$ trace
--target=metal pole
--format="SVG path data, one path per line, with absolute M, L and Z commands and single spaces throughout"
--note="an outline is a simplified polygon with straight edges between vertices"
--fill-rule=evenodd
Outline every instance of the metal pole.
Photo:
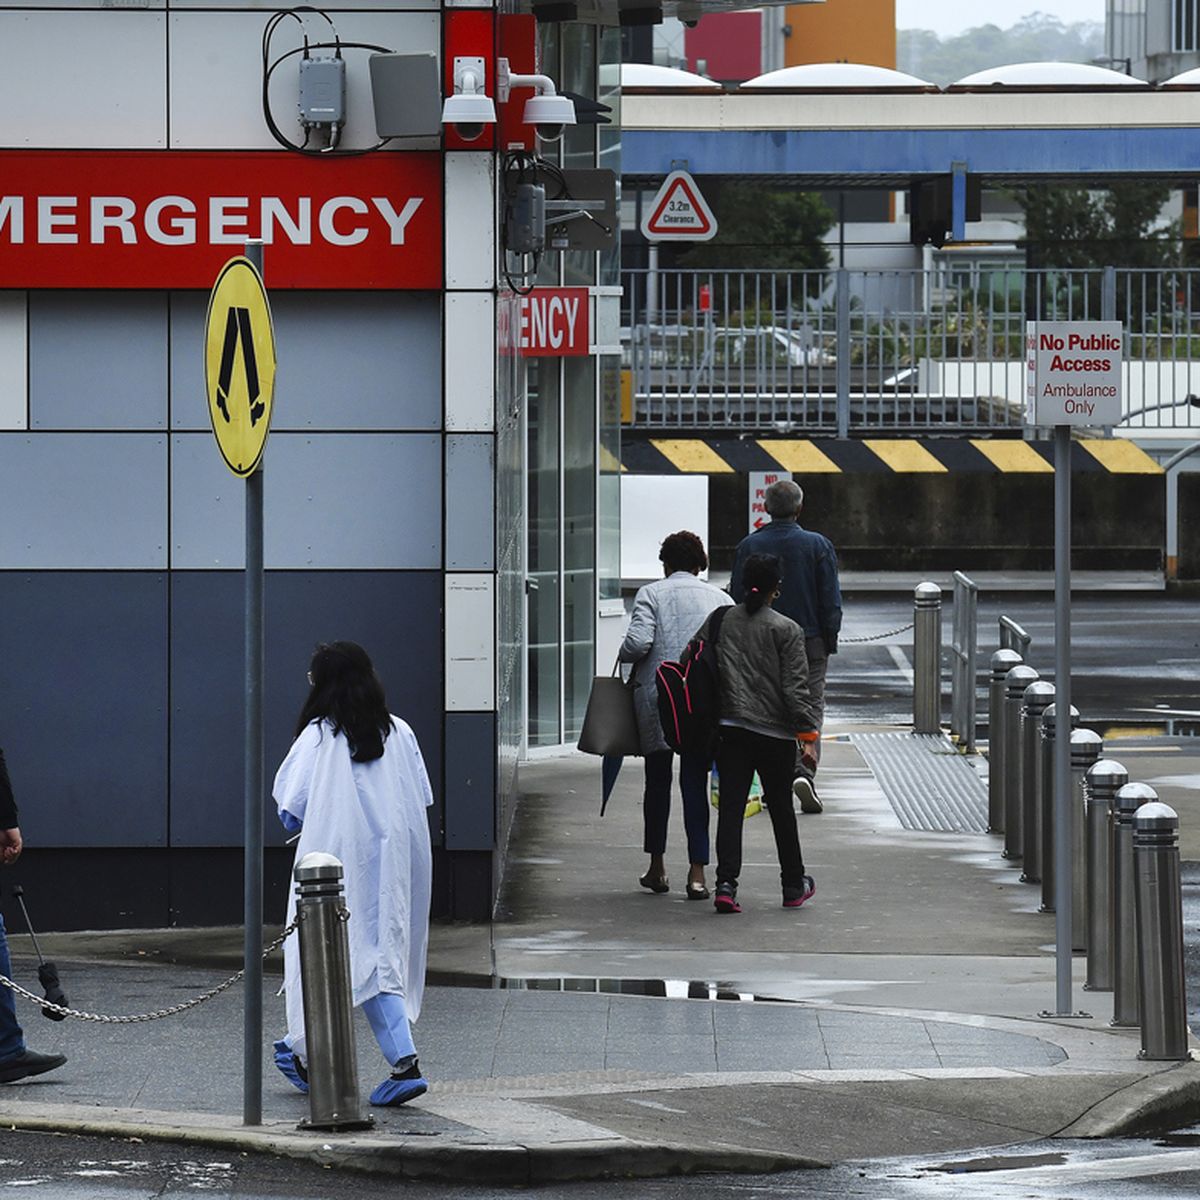
M 1136 903 L 1134 881 L 1133 823 L 1138 808 L 1143 804 L 1158 801 L 1157 793 L 1147 785 L 1135 782 L 1126 784 L 1117 791 L 1113 804 L 1113 904 L 1114 918 L 1113 1011 L 1112 1026 L 1131 1027 L 1139 1024 Z
M 1101 759 L 1088 770 L 1085 780 L 1086 844 L 1085 848 L 1088 891 L 1087 912 L 1087 951 L 1085 991 L 1110 991 L 1113 987 L 1114 940 L 1113 863 L 1113 824 L 1112 807 L 1116 794 L 1128 781 L 1128 772 L 1115 760 Z
M 348 938 L 346 924 L 350 917 L 344 902 L 342 863 L 330 853 L 314 852 L 305 855 L 295 867 L 300 963 L 308 1070 L 310 1117 L 300 1122 L 300 1128 L 343 1130 L 372 1127 L 373 1119 L 361 1112 L 358 1087 Z
M 914 733 L 940 733 L 941 701 L 940 657 L 941 653 L 941 588 L 932 582 L 921 582 L 914 590 Z
M 1071 427 L 1061 424 L 1055 428 L 1055 671 L 1056 701 L 1060 712 L 1071 714 L 1071 646 L 1070 642 L 1071 586 Z M 1054 762 L 1054 867 L 1056 878 L 1067 884 L 1059 891 L 1056 904 L 1056 1015 L 1066 1016 L 1072 1013 L 1072 923 L 1070 793 L 1070 752 L 1069 737 L 1056 738 Z
M 1021 664 L 1022 658 L 1015 650 L 1001 649 L 992 654 L 990 661 L 988 724 L 988 832 L 1003 833 L 1005 829 L 1005 753 L 1006 732 L 1005 725 L 1005 679 L 1010 669 Z
M 850 297 L 848 272 L 841 268 L 836 271 L 836 359 L 835 364 L 837 437 L 844 439 L 849 436 L 850 401 L 849 396 L 850 362 Z
M 1055 912 L 1058 904 L 1057 889 L 1058 874 L 1055 849 L 1056 837 L 1057 789 L 1054 772 L 1057 754 L 1058 726 L 1056 705 L 1051 704 L 1044 711 L 1041 724 L 1042 742 L 1040 797 L 1042 806 L 1041 815 L 1042 842 L 1041 847 L 1041 912 Z M 1077 725 L 1079 716 L 1078 710 L 1072 705 L 1067 733 Z
M 1072 776 L 1071 792 L 1072 822 L 1071 854 L 1072 868 L 1072 947 L 1075 952 L 1087 951 L 1087 912 L 1088 878 L 1085 844 L 1085 822 L 1086 772 L 1101 758 L 1104 740 L 1094 731 L 1086 728 L 1073 730 L 1070 737 Z
M 263 758 L 264 586 L 263 538 L 263 469 L 261 465 L 245 480 L 244 648 L 245 733 L 244 790 L 244 965 L 243 1123 L 250 1126 L 262 1123 L 262 1068 L 263 1020 L 262 1009 L 263 857 L 262 806 L 264 790 Z M 262 275 L 263 267 L 263 242 L 247 241 L 243 253 Z
M 1142 1020 L 1140 1060 L 1189 1060 L 1182 911 L 1178 814 L 1166 804 L 1154 802 L 1140 806 L 1133 820 L 1133 835 L 1138 957 L 1139 1003 Z
M 1021 744 L 1022 876 L 1022 882 L 1039 883 L 1041 878 L 1041 769 L 1040 758 L 1042 714 L 1055 698 L 1055 686 L 1039 678 L 1025 689 L 1020 712 Z
M 1038 671 L 1027 665 L 1020 665 L 1008 671 L 1005 684 L 1005 747 L 1004 756 L 1005 844 L 1002 856 L 1015 866 L 1019 864 L 1023 854 L 1023 816 L 1022 793 L 1023 769 L 1023 744 L 1020 718 L 1025 688 L 1038 679 Z

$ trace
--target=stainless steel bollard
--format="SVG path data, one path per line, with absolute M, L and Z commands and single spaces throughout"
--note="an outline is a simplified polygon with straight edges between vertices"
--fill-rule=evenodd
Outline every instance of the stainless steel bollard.
M 1071 775 L 1071 812 L 1072 830 L 1071 853 L 1072 875 L 1072 948 L 1076 951 L 1087 951 L 1087 881 L 1085 804 L 1086 790 L 1085 776 L 1088 770 L 1101 758 L 1104 740 L 1093 730 L 1084 728 L 1072 730 L 1070 741 Z
M 914 733 L 939 733 L 941 726 L 941 655 L 942 643 L 941 616 L 942 590 L 933 582 L 921 582 L 914 590 Z
M 1164 803 L 1153 802 L 1142 805 L 1133 818 L 1133 842 L 1138 956 L 1139 1008 L 1141 1016 L 1141 1060 L 1189 1060 L 1180 867 L 1179 820 L 1175 811 Z
M 1051 703 L 1043 712 L 1041 724 L 1039 797 L 1041 830 L 1041 912 L 1055 912 L 1057 904 L 1057 882 L 1055 864 L 1055 807 L 1057 799 L 1055 785 L 1055 742 L 1057 734 L 1057 706 Z M 1072 705 L 1070 709 L 1069 729 L 1073 730 L 1079 720 L 1079 711 Z
M 1011 649 L 1000 649 L 991 656 L 990 667 L 988 722 L 988 832 L 1003 833 L 1006 827 L 1005 782 L 1004 756 L 1006 739 L 1005 728 L 1005 682 L 1009 671 L 1022 663 L 1021 655 Z
M 373 1118 L 362 1114 L 359 1095 L 351 993 L 349 951 L 346 923 L 350 916 L 344 904 L 342 863 L 329 853 L 315 852 L 307 854 L 295 865 L 300 962 L 308 1062 L 310 1116 L 299 1124 L 301 1128 L 340 1130 L 373 1127 Z
M 1085 778 L 1085 802 L 1086 824 L 1085 848 L 1087 883 L 1087 949 L 1085 990 L 1110 991 L 1113 987 L 1114 937 L 1113 890 L 1112 809 L 1117 792 L 1128 783 L 1128 772 L 1119 762 L 1101 758 L 1088 771 Z
M 1041 768 L 1040 758 L 1041 720 L 1044 711 L 1053 701 L 1055 690 L 1053 684 L 1038 679 L 1025 689 L 1020 712 L 1021 740 L 1022 882 L 1039 883 L 1041 878 L 1041 802 L 1040 798 Z
M 1113 988 L 1113 1026 L 1130 1027 L 1139 1025 L 1136 901 L 1134 879 L 1133 823 L 1138 807 L 1157 800 L 1157 793 L 1148 784 L 1128 783 L 1118 790 L 1113 802 L 1113 915 L 1114 937 Z
M 1004 756 L 1005 843 L 1003 856 L 1015 865 L 1020 861 L 1023 851 L 1023 828 L 1021 794 L 1023 773 L 1022 766 L 1022 745 L 1020 715 L 1025 688 L 1038 679 L 1038 672 L 1026 664 L 1011 669 L 1006 677 L 1004 708 L 1005 749 Z

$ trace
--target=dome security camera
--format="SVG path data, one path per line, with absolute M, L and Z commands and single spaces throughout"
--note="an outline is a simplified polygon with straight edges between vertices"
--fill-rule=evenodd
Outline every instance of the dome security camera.
M 442 124 L 453 126 L 458 136 L 466 141 L 474 141 L 482 136 L 487 125 L 495 124 L 497 120 L 494 102 L 484 91 L 485 66 L 483 57 L 455 57 L 454 62 L 454 94 L 445 99 L 442 114 Z
M 501 103 L 507 103 L 514 88 L 532 87 L 536 93 L 525 104 L 522 118 L 524 123 L 533 125 L 539 138 L 544 141 L 554 141 L 561 137 L 566 126 L 577 124 L 574 102 L 569 97 L 558 95 L 554 82 L 548 76 L 541 74 L 527 75 L 512 73 L 507 58 L 499 58 L 497 65 L 497 97 Z

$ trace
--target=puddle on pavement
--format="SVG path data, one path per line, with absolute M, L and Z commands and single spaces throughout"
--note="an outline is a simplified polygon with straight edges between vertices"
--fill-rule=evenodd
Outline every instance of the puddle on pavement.
M 953 1174 L 961 1174 L 1064 1165 L 1067 1161 L 1067 1156 L 1063 1153 L 1045 1153 L 1041 1154 L 1005 1156 L 993 1156 L 926 1166 L 922 1170 Z
M 790 999 L 735 990 L 731 985 L 717 982 L 688 980 L 568 977 L 536 977 L 524 978 L 491 976 L 475 973 L 430 971 L 427 975 L 427 985 L 432 986 L 497 990 L 542 991 L 594 994 L 614 994 L 674 999 L 691 999 L 742 1002 L 797 1003 Z
M 1153 1144 L 1158 1147 L 1171 1148 L 1189 1148 L 1200 1147 L 1200 1133 L 1193 1132 L 1168 1133 L 1155 1139 Z

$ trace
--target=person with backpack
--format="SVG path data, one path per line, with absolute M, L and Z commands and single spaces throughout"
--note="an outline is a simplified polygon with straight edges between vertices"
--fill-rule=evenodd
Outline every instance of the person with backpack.
M 619 653 L 620 662 L 634 663 L 634 700 L 640 745 L 644 758 L 644 850 L 650 857 L 648 869 L 639 879 L 640 886 L 658 894 L 670 891 L 665 858 L 675 753 L 665 737 L 659 714 L 656 675 L 662 663 L 680 658 L 698 624 L 716 609 L 732 605 L 731 596 L 697 577 L 709 564 L 702 540 L 692 531 L 679 531 L 665 538 L 659 551 L 665 577 L 642 587 L 636 594 L 631 620 Z M 707 792 L 711 753 L 699 748 L 680 751 L 679 785 L 682 796 L 689 865 L 685 894 L 689 900 L 704 900 L 711 896 L 705 883 L 705 868 L 709 861 L 708 807 Z
M 779 559 L 773 555 L 751 555 L 741 567 L 745 599 L 725 613 L 716 642 L 716 659 L 720 683 L 719 721 L 716 762 L 722 784 L 716 840 L 717 857 L 715 907 L 718 914 L 739 913 L 738 880 L 741 870 L 744 809 L 756 770 L 762 783 L 764 804 L 769 814 L 779 859 L 783 907 L 799 908 L 816 892 L 813 877 L 805 872 L 792 795 L 792 781 L 798 740 L 810 740 L 817 732 L 818 718 L 809 689 L 804 630 L 793 621 L 772 609 L 783 578 Z M 711 617 L 697 630 L 696 639 L 709 639 Z

